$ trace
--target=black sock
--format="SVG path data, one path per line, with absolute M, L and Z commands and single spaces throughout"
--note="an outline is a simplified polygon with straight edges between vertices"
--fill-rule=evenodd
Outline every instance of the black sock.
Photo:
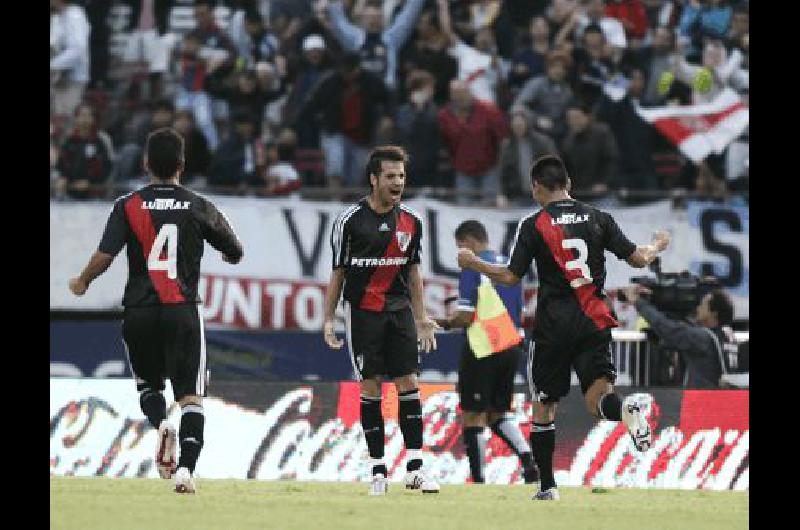
M 481 433 L 485 427 L 465 427 L 463 430 L 463 440 L 468 458 L 472 478 L 474 483 L 484 483 L 484 477 L 483 473 L 485 453 L 485 445 L 481 439 Z
M 555 443 L 555 433 L 554 422 L 544 423 L 538 423 L 534 422 L 531 429 L 530 441 L 534 458 L 539 469 L 540 473 L 540 490 L 543 491 L 556 486 L 553 470 L 553 455 Z
M 361 395 L 361 423 L 371 459 L 376 460 L 382 459 L 384 455 L 384 446 L 385 440 L 384 427 L 384 423 L 381 410 L 381 397 L 374 397 Z
M 603 419 L 614 421 L 620 421 L 622 412 L 622 403 L 618 395 L 613 393 L 602 395 L 598 403 L 598 411 Z
M 422 467 L 421 451 L 423 442 L 423 432 L 422 413 L 420 397 L 418 389 L 414 389 L 406 392 L 400 392 L 398 397 L 399 401 L 398 413 L 399 417 L 399 425 L 403 436 L 406 449 L 411 455 L 406 465 L 407 471 L 414 471 Z
M 185 467 L 193 474 L 201 450 L 203 445 L 204 417 L 203 407 L 199 405 L 191 404 L 183 407 L 179 433 L 180 453 L 179 457 L 178 468 Z
M 140 403 L 141 409 L 153 427 L 158 429 L 162 420 L 166 419 L 166 401 L 162 394 L 158 391 L 147 388 L 140 393 Z

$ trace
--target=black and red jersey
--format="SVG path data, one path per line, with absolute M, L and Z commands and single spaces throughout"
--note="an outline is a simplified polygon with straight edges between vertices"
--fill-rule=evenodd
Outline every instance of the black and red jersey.
M 592 321 L 597 329 L 611 328 L 619 325 L 603 290 L 606 276 L 604 251 L 609 250 L 620 259 L 626 260 L 637 248 L 622 232 L 611 215 L 581 202 L 570 199 L 552 202 L 541 210 L 524 218 L 519 222 L 508 265 L 509 270 L 522 279 L 535 258 L 540 285 L 537 297 L 537 314 L 545 309 L 547 302 L 555 298 L 573 298 L 582 313 Z
M 397 205 L 387 213 L 378 214 L 369 205 L 365 198 L 339 215 L 334 223 L 331 238 L 334 269 L 342 267 L 346 268 L 343 295 L 345 300 L 358 308 L 371 311 L 394 311 L 405 308 L 410 304 L 409 291 L 409 265 L 420 264 L 422 222 L 418 214 L 404 205 Z
M 207 199 L 179 185 L 169 184 L 152 184 L 117 199 L 110 214 L 98 251 L 114 256 L 127 244 L 128 278 L 122 304 L 127 307 L 167 304 L 196 303 L 200 301 L 197 291 L 204 241 L 208 241 L 215 249 L 236 261 L 242 257 L 242 246 L 224 215 Z

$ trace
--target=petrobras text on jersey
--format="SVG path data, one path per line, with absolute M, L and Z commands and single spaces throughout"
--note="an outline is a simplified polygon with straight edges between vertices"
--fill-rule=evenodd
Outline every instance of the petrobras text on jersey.
M 581 215 L 572 213 L 564 213 L 557 218 L 552 220 L 552 225 L 569 224 L 576 224 L 586 222 L 588 221 L 589 213 Z
M 368 267 L 399 266 L 407 264 L 409 257 L 396 257 L 394 258 L 352 258 L 350 265 L 358 267 Z
M 158 198 L 152 201 L 146 201 L 142 202 L 142 209 L 155 210 L 184 210 L 189 209 L 190 201 L 177 201 L 172 198 Z

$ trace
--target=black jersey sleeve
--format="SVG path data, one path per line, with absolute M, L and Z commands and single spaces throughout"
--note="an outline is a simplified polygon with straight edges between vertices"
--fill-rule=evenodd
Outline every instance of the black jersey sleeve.
M 339 215 L 335 221 L 331 233 L 330 241 L 332 252 L 332 268 L 335 269 L 347 266 L 350 250 L 350 230 L 348 222 L 351 212 L 348 210 Z
M 636 245 L 628 239 L 619 227 L 614 218 L 609 214 L 604 212 L 600 212 L 601 217 L 601 221 L 603 225 L 605 238 L 604 248 L 610 251 L 618 258 L 625 261 L 636 249 Z
M 422 221 L 415 217 L 416 228 L 414 237 L 411 243 L 412 249 L 409 258 L 410 256 L 409 264 L 419 264 L 421 261 L 421 249 L 423 233 Z
M 508 264 L 508 268 L 517 278 L 522 278 L 527 272 L 533 260 L 539 253 L 542 242 L 541 237 L 535 226 L 535 216 L 528 216 L 520 221 L 518 225 Z
M 126 244 L 129 232 L 129 227 L 125 213 L 123 199 L 118 199 L 114 204 L 106 224 L 104 232 L 97 250 L 101 252 L 112 256 L 116 256 Z
M 224 214 L 218 210 L 214 204 L 207 200 L 200 200 L 196 211 L 197 217 L 202 228 L 202 233 L 204 238 L 213 248 L 236 261 L 240 260 L 243 254 L 243 249 L 242 245 Z

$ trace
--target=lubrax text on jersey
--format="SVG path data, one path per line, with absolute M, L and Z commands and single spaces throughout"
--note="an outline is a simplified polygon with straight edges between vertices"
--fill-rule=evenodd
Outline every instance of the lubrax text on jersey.
M 583 215 L 570 213 L 566 213 L 552 220 L 551 225 L 570 224 L 574 224 L 586 222 L 588 221 L 589 215 L 588 213 Z
M 156 210 L 185 210 L 189 209 L 190 203 L 192 201 L 177 201 L 171 198 L 167 199 L 156 199 L 152 201 L 146 201 L 142 202 L 141 209 Z

